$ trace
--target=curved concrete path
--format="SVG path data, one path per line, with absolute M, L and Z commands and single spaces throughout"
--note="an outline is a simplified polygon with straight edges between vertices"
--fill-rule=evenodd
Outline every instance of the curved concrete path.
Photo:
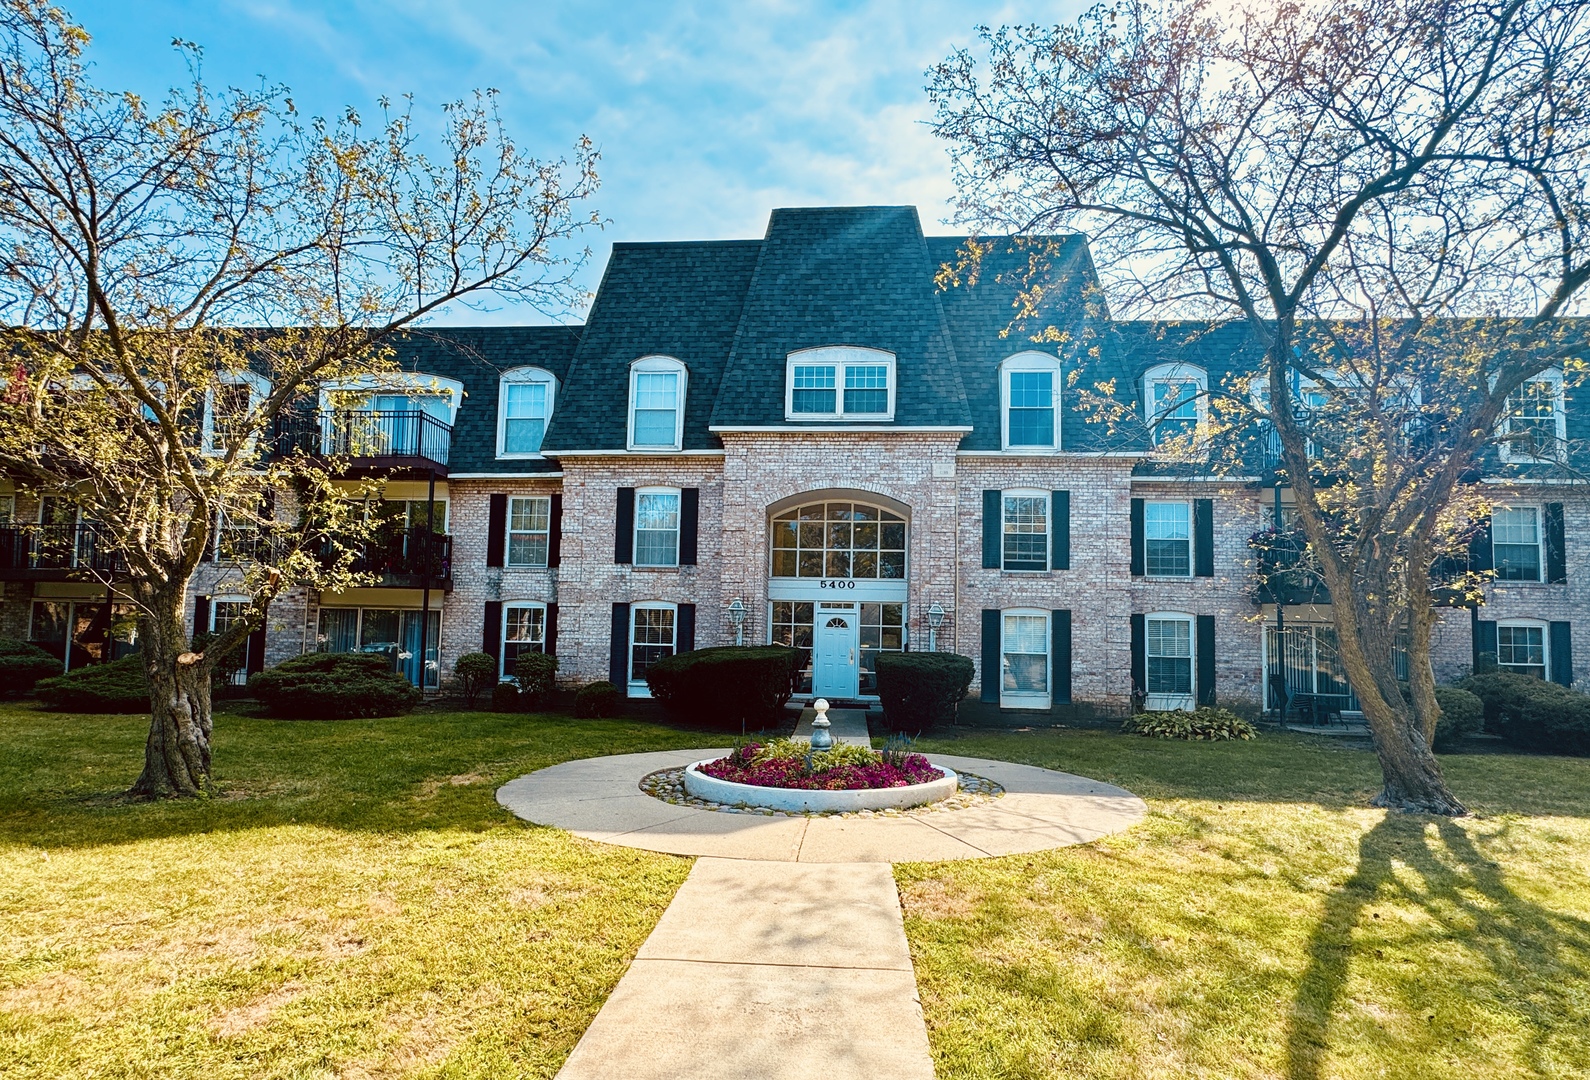
M 517 778 L 497 790 L 499 804 L 526 821 L 563 828 L 590 840 L 681 855 L 786 862 L 826 863 L 940 861 L 1018 854 L 1084 843 L 1132 827 L 1147 813 L 1143 801 L 1124 789 L 1084 777 L 1026 765 L 950 755 L 930 755 L 953 769 L 990 778 L 1006 788 L 1005 796 L 964 809 L 894 817 L 767 817 L 752 813 L 728 813 L 666 803 L 640 792 L 638 782 L 651 772 L 725 754 L 725 748 L 624 755 L 571 761 Z

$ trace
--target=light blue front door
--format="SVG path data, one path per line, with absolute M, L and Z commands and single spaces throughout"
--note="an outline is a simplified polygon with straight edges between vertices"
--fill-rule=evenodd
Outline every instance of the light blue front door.
M 858 693 L 858 643 L 857 616 L 852 612 L 820 614 L 814 640 L 813 692 L 816 696 L 834 699 L 853 699 Z

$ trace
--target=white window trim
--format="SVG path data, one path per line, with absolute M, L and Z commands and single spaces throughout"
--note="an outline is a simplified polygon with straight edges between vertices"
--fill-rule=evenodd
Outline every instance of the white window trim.
M 1143 373 L 1140 384 L 1145 422 L 1157 439 L 1157 429 L 1161 417 L 1156 411 L 1157 405 L 1154 393 L 1155 382 L 1172 380 L 1192 382 L 1197 387 L 1194 399 L 1196 415 L 1194 440 L 1201 439 L 1207 430 L 1208 422 L 1208 372 L 1199 365 L 1181 362 L 1173 362 L 1152 366 Z
M 1499 619 L 1496 624 L 1498 633 L 1497 651 L 1496 660 L 1498 668 L 1505 671 L 1500 659 L 1500 630 L 1505 627 L 1512 628 L 1523 627 L 1539 629 L 1541 633 L 1543 666 L 1542 680 L 1550 683 L 1552 674 L 1550 625 L 1547 621 L 1525 618 Z
M 1000 569 L 1002 573 L 1017 574 L 1032 574 L 1049 573 L 1052 569 L 1051 563 L 1054 524 L 1053 519 L 1053 492 L 1034 489 L 1013 488 L 1001 490 L 1000 509 Z M 1043 502 L 1045 518 L 1044 567 L 1040 570 L 1011 569 L 1006 566 L 1005 541 L 1005 527 L 1006 499 L 1014 497 L 1038 498 Z
M 794 422 L 848 420 L 893 421 L 896 407 L 896 356 L 888 351 L 856 346 L 823 346 L 790 352 L 786 358 L 785 419 Z M 887 412 L 846 413 L 844 409 L 845 371 L 848 366 L 885 366 L 887 370 Z M 833 366 L 835 370 L 835 411 L 827 413 L 796 413 L 793 408 L 794 374 L 796 366 Z
M 635 632 L 637 613 L 642 610 L 666 610 L 673 612 L 673 643 L 674 655 L 678 654 L 678 604 L 670 602 L 656 601 L 643 601 L 630 604 L 629 626 L 626 659 L 627 696 L 631 698 L 651 698 L 648 685 L 643 678 L 637 681 L 634 677 L 634 662 Z
M 506 647 L 509 643 L 507 635 L 509 614 L 511 609 L 520 608 L 540 609 L 542 613 L 542 652 L 546 651 L 547 615 L 548 604 L 542 601 L 514 599 L 503 601 L 499 639 L 501 643 L 498 660 L 499 672 L 499 682 L 506 681 L 512 677 L 506 669 L 507 662 Z
M 1492 506 L 1491 563 L 1493 570 L 1497 565 L 1496 548 L 1497 544 L 1494 531 L 1494 518 L 1496 510 L 1533 510 L 1535 514 L 1538 577 L 1532 581 L 1525 579 L 1505 579 L 1498 577 L 1494 579 L 1496 584 L 1507 586 L 1542 584 L 1546 582 L 1548 576 L 1546 562 L 1546 525 L 1544 508 L 1541 504 L 1523 503 L 1509 503 Z
M 635 510 L 633 516 L 631 543 L 631 566 L 647 569 L 677 569 L 679 565 L 679 551 L 683 525 L 682 514 L 683 504 L 681 488 L 662 486 L 635 488 Z M 679 520 L 676 529 L 675 556 L 673 562 L 664 564 L 644 563 L 639 562 L 640 542 L 640 520 L 639 506 L 641 497 L 647 495 L 669 495 L 673 495 L 677 499 Z
M 1061 402 L 1063 382 L 1061 361 L 1054 355 L 1035 351 L 1026 351 L 1007 358 L 1001 362 L 999 373 L 1001 432 L 1001 446 L 1004 451 L 1026 454 L 1061 451 Z M 1053 442 L 1049 445 L 1030 445 L 1012 446 L 1010 442 L 1010 373 L 1024 371 L 1049 371 L 1053 373 L 1053 397 L 1054 423 Z
M 1011 608 L 1000 611 L 1000 670 L 993 676 L 998 680 L 1000 708 L 1046 710 L 1051 707 L 1053 691 L 1053 635 L 1052 612 L 1036 609 Z M 1008 617 L 1032 617 L 1040 619 L 1044 628 L 1045 683 L 1046 691 L 1042 695 L 1029 692 L 1006 692 L 1003 683 L 1003 671 L 1004 659 L 1007 654 L 1006 641 L 1006 621 Z
M 232 386 L 245 385 L 249 390 L 248 409 L 252 412 L 271 391 L 271 382 L 253 371 L 222 372 L 217 380 L 220 384 Z M 218 456 L 224 453 L 224 448 L 217 445 L 215 441 L 214 387 L 208 387 L 205 393 L 202 424 L 202 452 L 208 456 Z M 249 436 L 247 451 L 253 453 L 257 436 Z
M 542 384 L 547 386 L 546 416 L 544 421 L 543 440 L 555 412 L 558 382 L 552 373 L 542 368 L 531 366 L 523 366 L 502 372 L 499 377 L 499 394 L 497 412 L 496 457 L 500 460 L 534 460 L 543 459 L 545 455 L 540 451 L 530 452 L 509 452 L 505 449 L 506 435 L 508 388 L 513 385 Z
M 551 523 L 551 497 L 547 495 L 510 495 L 508 501 L 507 512 L 504 519 L 503 554 L 503 564 L 505 568 L 524 569 L 547 569 L 550 556 Z M 548 502 L 547 510 L 548 526 L 546 534 L 548 539 L 547 557 L 538 563 L 523 563 L 511 561 L 513 527 L 513 502 L 526 500 L 542 500 Z M 533 531 L 517 530 L 530 535 L 536 535 Z
M 1511 433 L 1511 417 L 1504 415 L 1498 430 L 1500 456 L 1504 462 L 1523 464 L 1561 461 L 1563 449 L 1567 440 L 1567 428 L 1563 372 L 1557 368 L 1550 368 L 1530 377 L 1525 383 L 1543 381 L 1554 383 L 1554 410 L 1555 432 L 1554 453 L 1547 455 L 1536 455 L 1519 451 L 1508 439 Z
M 629 380 L 627 437 L 627 450 L 650 453 L 679 452 L 682 447 L 682 435 L 688 388 L 688 369 L 684 363 L 672 357 L 661 355 L 649 355 L 638 359 L 631 364 Z M 638 445 L 635 441 L 635 428 L 637 375 L 644 373 L 653 373 L 674 372 L 678 374 L 678 390 L 676 402 L 675 432 L 673 442 L 668 445 Z
M 1144 546 L 1144 576 L 1151 579 L 1170 581 L 1191 580 L 1195 575 L 1195 565 L 1196 558 L 1195 545 L 1196 541 L 1193 517 L 1193 504 L 1191 500 L 1146 498 L 1144 502 L 1143 542 Z M 1188 536 L 1186 540 L 1188 552 L 1188 573 L 1183 575 L 1152 573 L 1149 569 L 1148 545 L 1154 538 L 1149 536 L 1148 525 L 1148 506 L 1155 505 L 1181 505 L 1187 508 Z
M 1162 611 L 1149 613 L 1144 616 L 1144 677 L 1145 709 L 1150 711 L 1171 710 L 1193 711 L 1197 706 L 1198 650 L 1196 617 L 1189 613 L 1178 611 Z M 1190 690 L 1186 695 L 1176 694 L 1150 693 L 1147 686 L 1147 668 L 1150 655 L 1148 651 L 1148 624 L 1155 621 L 1181 621 L 1188 626 Z
M 323 415 L 331 411 L 334 394 L 364 392 L 372 395 L 383 393 L 421 393 L 447 397 L 449 413 L 449 426 L 456 426 L 457 415 L 464 395 L 463 384 L 456 380 L 423 372 L 392 372 L 376 375 L 368 375 L 323 383 L 320 389 L 318 403 Z

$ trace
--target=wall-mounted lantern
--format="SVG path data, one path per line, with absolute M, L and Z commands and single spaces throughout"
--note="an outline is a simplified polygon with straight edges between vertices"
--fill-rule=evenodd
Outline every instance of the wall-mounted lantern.
M 736 646 L 743 646 L 744 642 L 743 630 L 746 613 L 746 609 L 741 599 L 737 597 L 730 602 L 727 611 L 729 621 L 734 630 Z

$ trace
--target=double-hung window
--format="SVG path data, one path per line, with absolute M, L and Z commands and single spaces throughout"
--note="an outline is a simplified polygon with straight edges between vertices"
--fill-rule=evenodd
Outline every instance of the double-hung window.
M 547 427 L 553 412 L 556 382 L 550 373 L 538 368 L 519 368 L 503 373 L 500 380 L 498 445 L 498 456 L 507 458 L 539 455 Z
M 655 567 L 674 567 L 678 565 L 681 497 L 679 489 L 640 489 L 636 491 L 633 565 Z
M 1504 456 L 1510 460 L 1554 460 L 1558 458 L 1566 432 L 1562 374 L 1554 368 L 1526 381 L 1507 396 L 1502 447 Z
M 1189 503 L 1181 501 L 1169 502 L 1148 501 L 1144 505 L 1145 569 L 1148 576 L 1165 577 L 1190 577 L 1192 570 L 1191 514 Z
M 1539 624 L 1521 623 L 1502 623 L 1497 626 L 1497 664 L 1503 671 L 1545 679 L 1547 668 L 1547 659 L 1545 627 Z
M 1008 358 L 1001 364 L 1000 387 L 1003 404 L 1004 448 L 1008 450 L 1041 450 L 1058 448 L 1056 417 L 1061 368 L 1057 357 L 1045 353 L 1027 352 Z
M 824 347 L 793 352 L 787 359 L 786 419 L 891 419 L 894 411 L 894 355 L 883 351 L 857 347 Z
M 503 627 L 500 678 L 513 676 L 518 656 L 526 652 L 545 652 L 546 607 L 538 603 L 511 603 L 503 604 Z
M 1143 376 L 1143 397 L 1147 421 L 1156 445 L 1175 439 L 1187 440 L 1196 436 L 1205 418 L 1204 394 L 1207 390 L 1207 373 L 1201 368 L 1191 364 L 1171 363 L 1150 368 Z
M 645 357 L 632 365 L 630 394 L 631 406 L 629 447 L 638 450 L 679 450 L 682 445 L 682 424 L 687 375 L 684 365 L 671 357 Z
M 1048 526 L 1050 496 L 1048 492 L 1008 492 L 1003 493 L 1003 537 L 1002 568 L 1008 571 L 1047 571 L 1050 544 Z
M 550 499 L 546 497 L 516 497 L 509 500 L 507 522 L 506 565 L 518 567 L 546 567 L 548 560 L 550 529 Z
M 1150 699 L 1149 707 L 1177 708 L 1190 707 L 1193 690 L 1193 645 L 1192 620 L 1183 615 L 1148 616 L 1145 621 L 1145 690 Z
M 630 696 L 649 696 L 645 682 L 646 672 L 652 664 L 674 654 L 676 647 L 676 608 L 673 604 L 651 603 L 639 603 L 631 606 L 631 637 L 629 681 Z
M 1012 707 L 1045 708 L 1049 707 L 1049 613 L 1036 611 L 1028 612 L 1004 612 L 1001 648 L 1000 699 L 1002 705 Z
M 1538 507 L 1506 508 L 1497 507 L 1492 513 L 1492 550 L 1495 575 L 1497 580 L 1539 582 L 1542 578 L 1540 511 Z

